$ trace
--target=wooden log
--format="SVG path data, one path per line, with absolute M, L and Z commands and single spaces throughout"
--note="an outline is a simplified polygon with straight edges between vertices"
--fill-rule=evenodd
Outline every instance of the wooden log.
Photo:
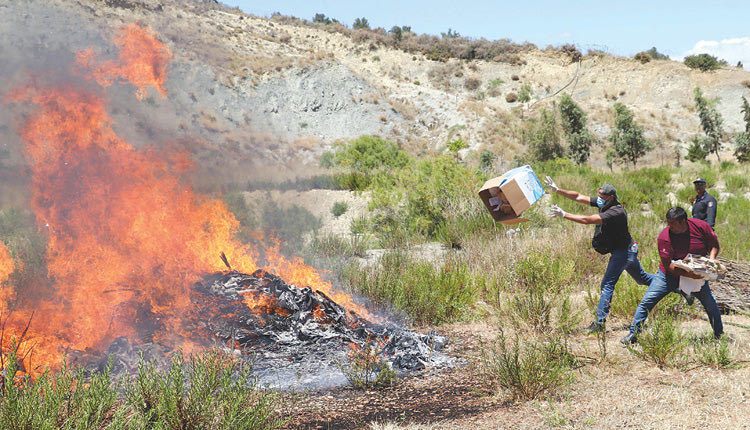
M 726 266 L 727 270 L 726 275 L 720 279 L 709 283 L 711 289 L 721 311 L 725 313 L 731 311 L 750 312 L 750 263 L 737 261 L 728 259 L 721 257 L 716 259 Z

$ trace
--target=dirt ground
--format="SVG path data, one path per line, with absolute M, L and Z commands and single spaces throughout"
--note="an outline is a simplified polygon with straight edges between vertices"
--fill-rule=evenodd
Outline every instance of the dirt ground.
M 740 315 L 723 315 L 735 366 L 730 369 L 716 369 L 696 364 L 682 369 L 662 369 L 639 358 L 618 342 L 626 333 L 626 321 L 613 322 L 607 333 L 607 356 L 603 362 L 595 338 L 579 332 L 570 342 L 582 365 L 575 373 L 575 382 L 541 399 L 513 403 L 508 400 L 508 396 L 482 377 L 476 365 L 482 341 L 492 340 L 497 328 L 485 323 L 460 324 L 438 327 L 438 332 L 451 338 L 448 353 L 464 359 L 467 364 L 448 369 L 431 369 L 399 379 L 392 387 L 368 391 L 345 388 L 295 394 L 285 409 L 291 421 L 285 428 L 304 429 L 464 429 L 485 429 L 590 428 L 594 429 L 631 428 L 729 429 L 750 428 L 750 328 L 750 318 Z M 684 330 L 697 335 L 707 330 L 707 322 L 697 319 L 685 323 Z

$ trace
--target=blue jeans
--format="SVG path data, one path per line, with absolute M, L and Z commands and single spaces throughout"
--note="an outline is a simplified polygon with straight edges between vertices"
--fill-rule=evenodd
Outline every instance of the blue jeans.
M 672 275 L 667 275 L 660 271 L 654 275 L 653 280 L 638 307 L 636 311 L 633 323 L 630 327 L 630 333 L 637 333 L 641 331 L 643 322 L 647 319 L 648 314 L 659 301 L 671 292 L 677 292 L 679 288 L 679 278 Z M 706 311 L 715 336 L 717 337 L 723 334 L 723 326 L 719 309 L 714 297 L 712 294 L 707 281 L 706 281 L 699 292 L 692 293 L 701 303 Z
M 600 286 L 601 295 L 597 310 L 597 324 L 604 324 L 609 313 L 616 283 L 617 283 L 623 271 L 626 271 L 634 280 L 638 285 L 651 285 L 654 275 L 646 273 L 638 259 L 638 251 L 637 246 L 633 246 L 626 250 L 618 250 L 612 251 L 610 257 L 608 265 Z

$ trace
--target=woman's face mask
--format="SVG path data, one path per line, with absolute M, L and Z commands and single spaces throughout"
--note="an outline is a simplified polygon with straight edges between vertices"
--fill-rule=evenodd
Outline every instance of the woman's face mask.
M 597 199 L 596 203 L 599 208 L 603 208 L 607 203 L 607 200 L 606 200 L 601 197 L 597 197 Z

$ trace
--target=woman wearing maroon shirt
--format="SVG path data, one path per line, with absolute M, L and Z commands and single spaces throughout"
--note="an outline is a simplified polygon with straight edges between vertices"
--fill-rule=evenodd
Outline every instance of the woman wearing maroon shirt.
M 660 234 L 657 241 L 661 262 L 659 270 L 655 275 L 636 311 L 634 320 L 630 327 L 630 333 L 620 341 L 625 344 L 636 342 L 643 323 L 654 306 L 670 292 L 678 292 L 680 276 L 703 280 L 702 276 L 676 267 L 672 260 L 681 260 L 689 254 L 706 256 L 710 259 L 715 259 L 720 249 L 718 239 L 712 228 L 704 221 L 697 219 L 688 219 L 685 210 L 680 207 L 673 207 L 666 214 L 667 227 Z M 693 293 L 706 310 L 715 338 L 719 338 L 724 333 L 719 308 L 706 280 L 698 292 Z

